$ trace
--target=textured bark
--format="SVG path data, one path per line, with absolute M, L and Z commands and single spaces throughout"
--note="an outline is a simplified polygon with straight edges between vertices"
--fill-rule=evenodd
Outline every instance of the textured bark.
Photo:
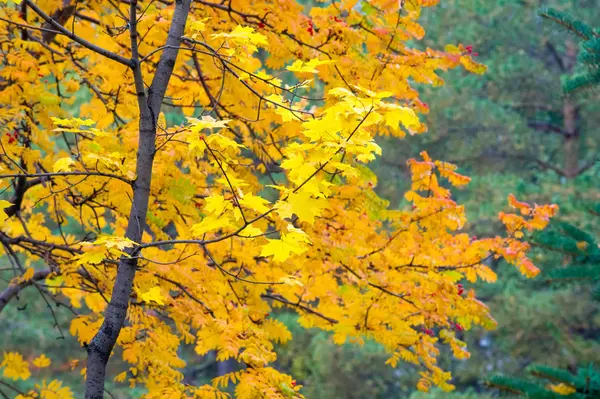
M 580 137 L 577 127 L 577 119 L 578 115 L 577 108 L 567 101 L 566 101 L 563 107 L 563 111 L 564 127 L 566 132 L 563 144 L 564 156 L 564 165 L 563 167 L 566 177 L 573 178 L 579 174 Z
M 564 100 L 562 112 L 563 116 L 563 128 L 564 132 L 563 149 L 564 163 L 563 168 L 566 178 L 574 178 L 578 176 L 580 172 L 579 164 L 580 146 L 580 136 L 578 128 L 578 120 L 579 116 L 578 107 L 568 98 Z M 565 64 L 569 73 L 572 73 L 577 57 L 577 46 L 570 40 L 566 42 L 566 60 Z
M 74 13 L 76 9 L 75 5 L 71 5 L 71 0 L 63 0 L 61 8 L 57 9 L 50 17 L 64 27 L 65 24 Z M 43 28 L 48 30 L 43 31 L 42 36 L 44 42 L 49 43 L 53 41 L 58 32 L 52 30 L 53 26 L 50 22 L 46 21 Z
M 133 201 L 125 237 L 140 243 L 146 224 L 146 215 L 148 206 L 155 149 L 157 117 L 176 61 L 180 44 L 190 7 L 191 0 L 176 0 L 176 5 L 167 40 L 167 48 L 163 51 L 147 95 L 144 90 L 141 72 L 138 63 L 135 7 L 137 2 L 133 0 L 131 4 L 131 18 L 130 22 L 132 49 L 132 66 L 140 111 L 139 136 L 136 171 L 137 178 L 133 185 Z M 121 257 L 111 299 L 105 311 L 103 325 L 89 344 L 85 394 L 86 399 L 103 399 L 106 366 L 126 317 L 132 287 L 137 265 L 137 258 Z M 133 253 L 139 249 L 133 248 L 128 252 Z

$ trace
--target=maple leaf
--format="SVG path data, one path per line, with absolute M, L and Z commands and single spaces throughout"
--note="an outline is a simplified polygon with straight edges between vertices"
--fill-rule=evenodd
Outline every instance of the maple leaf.
M 385 124 L 390 127 L 394 129 L 398 129 L 401 124 L 408 129 L 416 130 L 420 127 L 420 123 L 418 118 L 413 110 L 409 108 L 405 107 L 398 106 L 394 104 L 385 104 L 386 112 L 384 116 Z
M 189 128 L 192 132 L 197 133 L 201 130 L 207 129 L 224 128 L 228 128 L 227 124 L 232 120 L 217 120 L 209 115 L 205 115 L 200 119 L 188 117 L 187 120 L 190 125 Z
M 53 380 L 48 383 L 44 380 L 41 385 L 36 385 L 40 392 L 40 399 L 74 399 L 73 394 L 69 387 L 62 386 L 63 382 L 57 380 Z
M 217 216 L 223 214 L 227 210 L 231 210 L 232 206 L 231 202 L 225 199 L 223 195 L 217 194 L 213 194 L 205 199 L 206 203 L 204 210 Z
M 19 16 L 19 7 L 3 7 L 0 30 L 16 40 L 3 41 L 3 94 L 0 110 L 7 162 L 1 164 L 0 186 L 13 203 L 0 200 L 0 226 L 6 243 L 23 261 L 26 271 L 11 283 L 32 277 L 40 260 L 53 267 L 47 289 L 78 310 L 68 329 L 80 344 L 89 344 L 95 336 L 108 340 L 131 366 L 117 381 L 131 380 L 148 398 L 229 397 L 219 387 L 235 382 L 237 397 L 300 396 L 298 385 L 268 365 L 276 360 L 273 343 L 291 339 L 290 331 L 267 316 L 276 307 L 296 305 L 302 326 L 333 331 L 335 343 L 363 341 L 365 333 L 389 351 L 394 366 L 403 361 L 424 366 L 420 386 L 450 389 L 450 374 L 436 366 L 436 333 L 451 321 L 467 329 L 476 324 L 491 329 L 495 324 L 486 307 L 456 284 L 459 280 L 495 280 L 493 272 L 480 263 L 491 254 L 498 254 L 529 277 L 537 273 L 522 232 L 543 229 L 558 209 L 551 206 L 523 206 L 509 198 L 520 214 L 500 214 L 508 236 L 477 240 L 456 232 L 466 221 L 465 212 L 439 178 L 459 187 L 469 181 L 452 165 L 433 160 L 425 152 L 421 161 L 410 160 L 412 211 L 394 210 L 372 190 L 378 179 L 364 165 L 383 153 L 375 138 L 383 134 L 396 137 L 425 131 L 415 112 L 428 110 L 411 83 L 439 85 L 438 71 L 463 66 L 477 73 L 484 68 L 470 59 L 471 48 L 449 46 L 445 52 L 416 48 L 408 42 L 425 34 L 416 20 L 424 6 L 433 5 L 434 0 L 403 2 L 380 0 L 377 5 L 352 0 L 313 7 L 308 16 L 298 0 L 272 2 L 232 2 L 225 11 L 216 3 L 191 8 L 181 19 L 183 2 L 152 2 L 135 16 L 140 55 L 125 50 L 126 36 L 105 34 L 103 26 L 119 26 L 122 9 L 86 1 L 84 12 L 102 23 L 79 18 L 76 42 L 63 30 L 48 30 L 36 3 L 30 2 L 27 15 Z M 218 360 L 233 358 L 249 366 L 216 379 L 214 386 L 194 387 L 183 383 L 181 350 L 194 341 L 197 355 L 216 350 Z M 73 394 L 56 380 L 25 383 L 32 387 L 31 396 L 70 399 Z M 104 393 L 95 351 L 89 351 L 86 368 L 78 368 L 98 398 Z M 4 356 L 4 376 L 29 379 L 29 364 L 16 354 Z M 469 357 L 464 345 L 450 333 L 438 334 L 458 358 Z M 161 47 L 173 31 L 189 33 L 180 46 Z M 105 297 L 127 305 L 133 293 L 144 306 L 107 306 Z M 42 35 L 20 35 L 14 21 L 30 26 Z M 41 3 L 46 12 L 64 12 L 58 1 Z M 393 264 L 421 264 L 424 273 L 389 266 Z M 260 17 L 240 27 L 239 13 Z M 107 338 L 101 328 L 105 317 L 114 334 Z M 330 68 L 324 79 L 302 80 Z M 288 303 L 264 297 L 268 289 Z M 145 77 L 125 72 L 139 65 Z M 354 29 L 362 17 L 370 29 Z M 9 208 L 21 217 L 7 221 Z M 126 313 L 126 324 L 113 324 Z M 363 313 L 376 297 L 367 319 Z M 329 54 L 332 59 L 317 59 L 318 54 Z M 155 104 L 176 108 L 156 110 Z M 417 315 L 414 306 L 424 307 Z
M 148 291 L 146 292 L 141 294 L 140 297 L 143 301 L 147 303 L 151 303 L 153 302 L 160 305 L 164 305 L 164 297 L 162 296 L 160 287 L 156 286 L 157 287 L 153 287 Z
M 287 239 L 284 234 L 281 239 L 267 239 L 268 243 L 262 247 L 261 251 L 260 256 L 265 257 L 273 256 L 274 261 L 284 262 L 289 258 L 291 254 L 300 254 L 306 251 L 306 247 L 301 246 L 293 240 Z
M 304 285 L 298 280 L 290 276 L 291 277 L 283 277 L 279 279 L 279 281 L 287 285 L 295 286 L 299 286 L 301 287 Z
M 27 380 L 31 375 L 28 362 L 24 360 L 21 354 L 14 352 L 4 353 L 2 363 L 0 363 L 0 367 L 3 367 L 3 376 L 15 380 Z
M 102 263 L 106 256 L 104 251 L 100 252 L 95 252 L 87 251 L 79 256 L 74 257 L 77 265 L 82 265 L 87 264 L 96 265 Z
M 71 170 L 71 168 L 75 163 L 75 162 L 72 158 L 68 157 L 64 157 L 56 161 L 53 166 L 53 171 L 56 172 L 67 172 Z
M 206 233 L 229 227 L 231 226 L 231 221 L 228 217 L 224 216 L 215 216 L 211 215 L 206 217 L 199 223 L 195 224 L 191 226 L 190 231 L 194 237 L 202 237 Z
M 223 38 L 228 39 L 238 45 L 246 45 L 249 53 L 257 52 L 257 46 L 268 46 L 268 42 L 267 37 L 259 33 L 255 33 L 254 29 L 251 27 L 238 25 L 234 30 L 228 33 L 220 33 L 211 35 L 211 37 L 216 38 Z
M 109 249 L 112 248 L 116 248 L 121 251 L 127 248 L 130 248 L 138 244 L 128 238 L 124 237 L 104 235 L 97 238 L 93 243 L 93 244 L 97 245 L 101 245 Z
M 268 206 L 269 201 L 261 197 L 250 194 L 246 194 L 241 198 L 239 200 L 240 204 L 246 207 L 254 210 L 260 213 L 268 212 L 269 208 Z
M 319 60 L 315 58 L 308 61 L 309 62 L 304 62 L 300 60 L 296 60 L 291 66 L 286 67 L 286 69 L 293 72 L 306 73 L 316 73 L 320 72 L 315 68 L 321 65 L 333 64 L 337 61 L 334 60 Z
M 290 207 L 290 211 L 294 214 L 296 214 L 301 221 L 305 221 L 310 224 L 314 224 L 315 218 L 321 215 L 322 210 L 326 207 L 327 203 L 323 198 L 312 198 L 312 194 L 305 190 L 303 190 L 298 193 L 293 193 L 289 195 L 287 202 Z
M 41 355 L 34 359 L 32 362 L 35 366 L 39 368 L 43 368 L 47 367 L 51 364 L 51 360 L 44 354 L 41 354 Z
M 190 30 L 194 31 L 195 32 L 201 32 L 205 30 L 206 28 L 206 22 L 210 20 L 210 18 L 202 18 L 204 19 L 197 20 L 192 22 L 189 26 Z

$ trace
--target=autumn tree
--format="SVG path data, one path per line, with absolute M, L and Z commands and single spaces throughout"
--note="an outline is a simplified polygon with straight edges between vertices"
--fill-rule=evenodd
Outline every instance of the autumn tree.
M 426 131 L 415 114 L 426 109 L 412 83 L 442 84 L 437 72 L 462 65 L 473 72 L 483 71 L 463 46 L 447 46 L 446 51 L 413 49 L 406 43 L 425 35 L 417 20 L 423 8 L 435 4 L 430 0 L 334 2 L 307 10 L 293 0 L 214 3 L 206 0 L 3 1 L 0 10 L 1 81 L 1 181 L 5 198 L 0 204 L 2 251 L 15 276 L 0 294 L 1 311 L 25 289 L 35 289 L 47 304 L 61 304 L 73 314 L 70 331 L 84 348 L 85 398 L 102 398 L 110 356 L 119 356 L 130 365 L 116 379 L 145 387 L 148 398 L 225 397 L 221 389 L 233 381 L 237 397 L 301 398 L 300 386 L 268 365 L 274 361 L 273 343 L 292 338 L 285 326 L 270 316 L 273 308 L 286 307 L 298 311 L 301 325 L 331 331 L 336 343 L 372 338 L 387 350 L 392 367 L 403 361 L 422 367 L 421 391 L 435 385 L 450 391 L 450 375 L 435 364 L 440 342 L 449 346 L 459 359 L 470 356 L 456 333 L 477 324 L 491 329 L 495 324 L 486 306 L 459 285 L 462 279 L 493 281 L 496 277 L 486 264 L 491 257 L 503 257 L 529 277 L 539 272 L 526 255 L 524 233 L 544 228 L 557 207 L 530 205 L 508 198 L 518 214 L 499 214 L 508 231 L 505 237 L 473 239 L 460 231 L 466 221 L 463 207 L 454 202 L 448 186 L 464 186 L 470 179 L 457 173 L 454 165 L 431 159 L 424 151 L 421 160 L 411 160 L 412 188 L 405 194 L 413 209 L 392 210 L 372 192 L 377 180 L 364 165 L 382 153 L 373 136 L 384 134 L 400 137 Z M 180 347 L 193 344 L 199 356 L 216 349 L 218 360 L 234 358 L 246 367 L 217 379 L 211 385 L 195 387 L 182 382 Z M 2 389 L 17 389 L 9 380 L 28 380 L 31 367 L 46 367 L 52 361 L 42 353 L 31 362 L 5 344 Z M 19 397 L 72 396 L 70 389 L 57 380 L 41 381 Z M 165 112 L 175 110 L 186 118 L 176 122 Z

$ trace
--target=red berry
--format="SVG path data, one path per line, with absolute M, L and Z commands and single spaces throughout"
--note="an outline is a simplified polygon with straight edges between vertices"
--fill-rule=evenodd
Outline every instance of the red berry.
M 292 380 L 291 382 L 291 386 L 294 387 L 298 384 L 297 383 L 296 380 Z
M 458 323 L 456 323 L 455 326 L 456 330 L 460 332 L 464 331 L 464 328 Z
M 258 27 L 262 29 L 263 28 L 265 28 L 265 24 L 262 22 L 261 21 L 258 25 Z

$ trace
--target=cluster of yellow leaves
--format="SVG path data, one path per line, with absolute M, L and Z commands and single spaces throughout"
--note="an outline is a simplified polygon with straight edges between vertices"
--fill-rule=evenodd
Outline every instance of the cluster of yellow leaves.
M 12 284 L 27 283 L 35 273 L 33 262 L 42 252 L 55 269 L 46 281 L 52 293 L 65 297 L 79 312 L 68 330 L 82 344 L 89 342 L 101 325 L 121 257 L 135 257 L 139 263 L 125 325 L 117 343 L 128 366 L 115 380 L 147 388 L 147 398 L 223 398 L 226 384 L 236 383 L 236 397 L 301 398 L 300 386 L 268 365 L 276 359 L 273 343 L 292 339 L 289 330 L 270 315 L 282 307 L 298 311 L 301 325 L 330 331 L 336 344 L 373 338 L 387 350 L 392 367 L 403 361 L 422 367 L 419 390 L 435 385 L 451 390 L 450 375 L 436 364 L 440 342 L 449 346 L 458 359 L 470 356 L 454 331 L 477 325 L 492 329 L 496 323 L 472 290 L 464 293 L 458 284 L 462 279 L 493 281 L 497 278 L 487 262 L 491 256 L 502 256 L 530 276 L 537 270 L 525 256 L 528 246 L 520 241 L 522 230 L 541 229 L 557 209 L 509 201 L 522 215 L 500 214 L 509 236 L 474 240 L 460 231 L 466 223 L 464 208 L 453 201 L 449 186 L 461 187 L 470 181 L 453 165 L 428 158 L 408 161 L 413 184 L 406 196 L 410 208 L 394 211 L 372 191 L 377 180 L 365 165 L 383 152 L 375 140 L 377 135 L 403 136 L 427 131 L 416 115 L 428 111 L 409 82 L 443 84 L 438 72 L 460 65 L 478 74 L 482 69 L 461 46 L 422 51 L 409 48 L 406 42 L 425 35 L 417 20 L 423 8 L 436 1 L 408 0 L 404 2 L 373 0 L 357 8 L 357 1 L 332 2 L 304 13 L 303 6 L 294 0 L 231 2 L 231 8 L 194 2 L 165 102 L 187 119 L 178 125 L 165 113 L 159 114 L 153 178 L 145 234 L 139 244 L 125 238 L 136 171 L 139 114 L 130 71 L 59 35 L 48 45 L 23 39 L 20 28 L 5 21 L 42 26 L 43 21 L 32 13 L 22 16 L 14 6 L 0 6 L 0 45 L 7 56 L 0 77 L 7 81 L 0 109 L 2 158 L 20 161 L 0 163 L 0 173 L 47 177 L 28 188 L 21 205 L 21 219 L 7 217 L 8 201 L 0 200 L 0 227 L 2 234 L 23 240 L 14 250 L 27 261 L 26 268 Z M 130 7 L 122 2 L 114 9 L 98 2 L 85 2 L 77 10 L 99 23 L 77 18 L 76 34 L 126 58 L 132 56 L 128 34 L 114 34 Z M 141 72 L 149 85 L 170 26 L 174 4 L 138 2 L 144 11 L 139 17 Z M 181 346 L 192 345 L 199 356 L 216 350 L 218 360 L 233 358 L 249 366 L 245 371 L 225 376 L 202 388 L 183 384 Z M 18 353 L 7 353 L 2 364 L 5 378 L 30 379 L 30 364 Z M 57 381 L 41 383 L 29 397 L 71 398 L 70 392 Z M 50 14 L 61 6 L 62 1 L 49 0 L 40 5 Z M 73 104 L 83 95 L 91 99 L 74 109 Z M 33 364 L 42 368 L 47 358 L 38 358 Z M 66 226 L 79 233 L 62 234 Z
M 2 375 L 7 378 L 14 380 L 26 380 L 30 378 L 31 374 L 30 367 L 32 366 L 38 369 L 49 367 L 51 364 L 51 360 L 43 354 L 34 359 L 30 362 L 26 361 L 21 354 L 13 352 L 3 353 L 3 358 L 0 367 L 2 370 Z M 17 395 L 14 399 L 32 399 L 36 398 L 43 399 L 74 399 L 71 389 L 62 385 L 62 382 L 55 380 L 48 382 L 45 380 L 40 384 L 36 384 L 34 389 L 28 392 Z

